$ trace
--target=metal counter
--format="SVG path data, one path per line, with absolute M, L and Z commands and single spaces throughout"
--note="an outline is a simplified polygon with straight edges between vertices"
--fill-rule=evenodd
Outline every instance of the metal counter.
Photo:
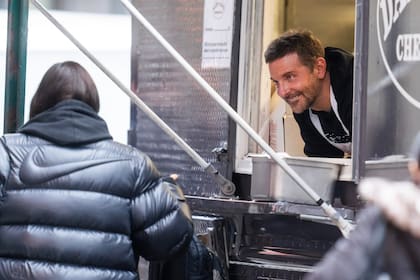
M 193 196 L 186 196 L 189 205 L 193 212 L 218 215 L 254 214 L 292 215 L 304 220 L 308 220 L 326 223 L 330 222 L 327 216 L 319 206 L 313 205 L 299 204 L 282 201 L 276 202 L 270 202 L 252 201 L 218 198 L 213 198 Z M 356 211 L 357 210 L 344 208 L 335 208 L 345 220 L 355 221 Z

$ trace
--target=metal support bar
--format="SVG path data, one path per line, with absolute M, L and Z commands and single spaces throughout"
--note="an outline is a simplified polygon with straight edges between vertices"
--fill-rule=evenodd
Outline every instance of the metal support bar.
M 6 54 L 5 98 L 4 115 L 4 132 L 7 133 L 15 132 L 17 128 L 23 124 L 24 120 L 25 90 L 26 68 L 27 46 L 28 5 L 28 1 L 16 0 L 9 0 L 8 5 L 7 47 Z
M 44 16 L 52 23 L 74 44 L 106 75 L 125 93 L 129 96 L 132 101 L 153 121 L 167 134 L 198 164 L 208 173 L 213 176 L 215 180 L 221 187 L 222 193 L 226 195 L 233 195 L 235 191 L 235 186 L 233 183 L 222 176 L 211 163 L 208 163 L 194 150 L 177 134 L 132 91 L 128 88 L 114 75 L 94 56 L 67 30 L 47 11 L 45 7 L 36 0 L 31 0 L 35 7 L 37 7 Z
M 365 165 L 367 155 L 365 141 L 366 134 L 367 106 L 367 88 L 368 80 L 367 76 L 369 44 L 369 32 L 371 32 L 369 25 L 369 11 L 370 1 L 356 0 L 356 18 L 355 47 L 354 83 L 353 112 L 353 116 L 357 116 L 353 122 L 353 131 L 352 172 L 352 178 L 355 182 L 359 182 L 365 175 Z
M 249 124 L 238 115 L 230 106 L 195 70 L 163 37 L 147 20 L 128 0 L 120 0 L 133 17 L 135 17 L 159 42 L 181 65 L 207 92 L 229 115 L 237 124 L 243 128 L 252 139 L 262 147 L 262 148 L 308 195 L 321 206 L 330 219 L 335 223 L 342 232 L 344 236 L 348 236 L 348 233 L 352 230 L 352 225 L 342 217 L 340 215 L 331 205 L 326 202 L 300 177 L 272 148 L 252 129 Z

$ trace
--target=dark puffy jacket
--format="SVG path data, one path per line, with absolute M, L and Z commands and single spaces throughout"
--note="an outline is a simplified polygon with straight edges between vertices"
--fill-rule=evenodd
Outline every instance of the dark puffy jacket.
M 73 279 L 139 279 L 137 270 L 139 255 L 149 260 L 162 260 L 167 259 L 188 245 L 192 234 L 192 225 L 189 210 L 182 193 L 176 185 L 162 178 L 152 162 L 146 155 L 131 147 L 107 139 L 81 145 L 60 146 L 41 138 L 28 135 L 32 133 L 24 134 L 19 133 L 7 135 L 1 139 L 0 150 L 0 185 L 2 195 L 0 205 L 0 279 L 41 279 L 46 280 Z

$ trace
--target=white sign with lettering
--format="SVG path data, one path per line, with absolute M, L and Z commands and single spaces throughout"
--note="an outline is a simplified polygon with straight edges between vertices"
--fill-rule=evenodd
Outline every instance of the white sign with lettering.
M 208 68 L 230 68 L 231 58 L 233 27 L 234 1 L 230 0 L 204 0 L 204 7 L 203 31 L 202 52 L 202 61 L 201 66 L 203 69 Z

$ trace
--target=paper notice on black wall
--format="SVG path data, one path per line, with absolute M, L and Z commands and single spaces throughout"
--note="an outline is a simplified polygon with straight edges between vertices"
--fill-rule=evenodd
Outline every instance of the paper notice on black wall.
M 203 69 L 208 68 L 229 68 L 231 60 L 232 38 L 233 28 L 234 0 L 204 0 L 203 32 L 202 53 L 202 61 L 201 66 Z

